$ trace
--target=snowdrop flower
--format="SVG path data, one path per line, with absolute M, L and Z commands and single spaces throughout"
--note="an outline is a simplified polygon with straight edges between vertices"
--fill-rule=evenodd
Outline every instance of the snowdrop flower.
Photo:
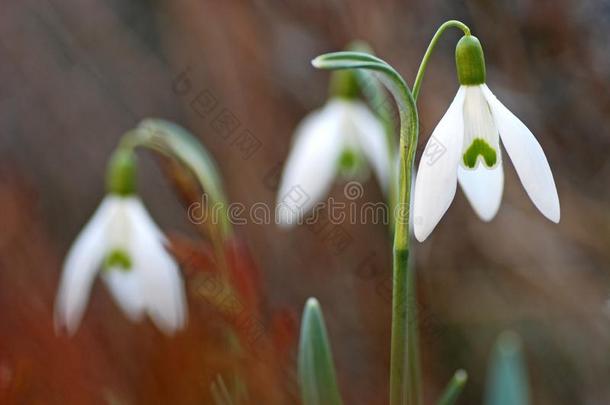
M 361 179 L 367 175 L 369 166 L 371 166 L 383 190 L 387 191 L 389 181 L 391 160 L 383 125 L 366 104 L 358 99 L 358 89 L 353 72 L 345 71 L 333 72 L 334 94 L 322 108 L 309 114 L 297 128 L 293 145 L 285 166 L 278 192 L 278 223 L 283 226 L 291 226 L 302 220 L 305 214 L 325 198 L 335 178 L 338 174 L 347 179 Z
M 501 141 L 516 170 L 522 184 L 533 203 L 546 218 L 557 223 L 560 218 L 560 206 L 554 179 L 542 148 L 530 130 L 497 99 L 485 84 L 485 66 L 482 48 L 477 38 L 467 34 L 458 43 L 456 50 L 456 61 L 458 78 L 461 85 L 451 105 L 433 132 L 427 144 L 420 162 L 415 188 L 414 204 L 415 236 L 420 241 L 425 240 L 439 222 L 454 198 L 458 181 L 476 213 L 483 221 L 490 221 L 496 215 L 501 201 L 504 180 L 500 145 Z
M 80 233 L 70 250 L 65 261 L 55 308 L 55 321 L 57 330 L 65 328 L 70 335 L 77 329 L 88 301 L 94 279 L 99 272 L 113 298 L 130 320 L 139 321 L 146 313 L 159 329 L 169 335 L 185 326 L 187 311 L 183 282 L 177 264 L 165 249 L 166 239 L 153 221 L 135 192 L 135 161 L 132 151 L 119 150 L 114 155 L 109 166 L 108 185 L 109 193 L 104 199 L 90 221 Z

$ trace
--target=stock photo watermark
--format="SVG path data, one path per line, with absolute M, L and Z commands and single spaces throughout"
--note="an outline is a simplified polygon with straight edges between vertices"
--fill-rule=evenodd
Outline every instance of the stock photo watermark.
M 188 67 L 174 78 L 172 85 L 172 91 L 177 95 L 184 98 L 188 101 L 190 108 L 202 119 L 208 121 L 209 126 L 214 134 L 240 153 L 241 157 L 246 160 L 251 158 L 262 146 L 262 142 L 248 129 L 244 127 L 236 115 L 228 108 L 220 103 L 217 98 L 209 89 L 197 87 L 193 85 L 190 75 L 190 68 Z
M 392 209 L 396 220 L 406 223 L 409 213 L 408 204 L 398 204 L 394 207 L 389 207 L 385 202 L 359 202 L 364 194 L 364 189 L 361 183 L 353 181 L 346 184 L 343 190 L 345 200 L 339 200 L 331 196 L 325 201 L 310 205 L 311 198 L 301 185 L 296 185 L 289 189 L 275 205 L 262 202 L 257 202 L 248 206 L 242 203 L 236 202 L 225 205 L 218 203 L 209 203 L 207 195 L 203 194 L 200 201 L 192 203 L 187 210 L 189 219 L 193 224 L 212 223 L 219 223 L 225 214 L 231 224 L 236 225 L 256 224 L 257 225 L 280 224 L 289 219 L 293 224 L 304 225 L 313 225 L 321 223 L 329 223 L 334 225 L 349 224 L 378 224 L 389 225 L 390 218 L 389 213 Z

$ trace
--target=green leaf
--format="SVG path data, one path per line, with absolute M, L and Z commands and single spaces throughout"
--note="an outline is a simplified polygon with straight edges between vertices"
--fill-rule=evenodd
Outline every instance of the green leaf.
M 457 370 L 447 386 L 441 398 L 438 403 L 440 405 L 453 405 L 461 393 L 467 381 L 468 376 L 465 370 L 459 369 L 461 370 Z
M 336 380 L 334 364 L 321 309 L 318 302 L 315 298 L 310 298 L 306 303 L 302 320 L 298 362 L 298 371 L 303 405 L 338 405 L 342 404 L 341 398 Z
M 494 348 L 488 372 L 485 402 L 486 405 L 529 405 L 529 387 L 526 367 L 521 348 L 521 341 L 518 335 L 512 332 L 504 332 L 499 337 Z

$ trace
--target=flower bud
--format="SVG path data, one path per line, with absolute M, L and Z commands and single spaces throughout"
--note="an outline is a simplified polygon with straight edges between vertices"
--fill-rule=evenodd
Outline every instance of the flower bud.
M 461 85 L 479 85 L 485 83 L 486 77 L 486 71 L 483 51 L 479 39 L 472 35 L 464 35 L 458 42 L 455 55 L 458 80 Z
M 345 69 L 347 70 L 337 70 L 332 73 L 329 92 L 331 97 L 338 97 L 346 99 L 354 99 L 358 97 L 360 92 L 359 84 L 356 75 L 353 71 Z
M 134 194 L 136 190 L 136 159 L 132 150 L 128 149 L 119 148 L 112 155 L 108 164 L 106 183 L 107 192 L 110 193 L 122 196 L 126 196 Z

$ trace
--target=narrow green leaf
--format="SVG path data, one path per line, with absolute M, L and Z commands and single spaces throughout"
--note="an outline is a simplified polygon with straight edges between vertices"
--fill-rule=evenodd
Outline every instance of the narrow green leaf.
M 485 402 L 486 405 L 529 405 L 529 387 L 526 367 L 521 348 L 521 341 L 518 335 L 512 332 L 504 332 L 499 337 L 494 348 L 488 372 Z
M 465 370 L 460 369 L 456 371 L 454 375 L 448 384 L 441 398 L 438 403 L 440 405 L 453 405 L 461 393 L 467 381 L 468 376 Z
M 318 302 L 315 298 L 310 298 L 306 303 L 302 319 L 298 363 L 298 371 L 303 405 L 338 405 L 342 404 L 341 398 L 336 380 L 334 364 L 321 309 Z

